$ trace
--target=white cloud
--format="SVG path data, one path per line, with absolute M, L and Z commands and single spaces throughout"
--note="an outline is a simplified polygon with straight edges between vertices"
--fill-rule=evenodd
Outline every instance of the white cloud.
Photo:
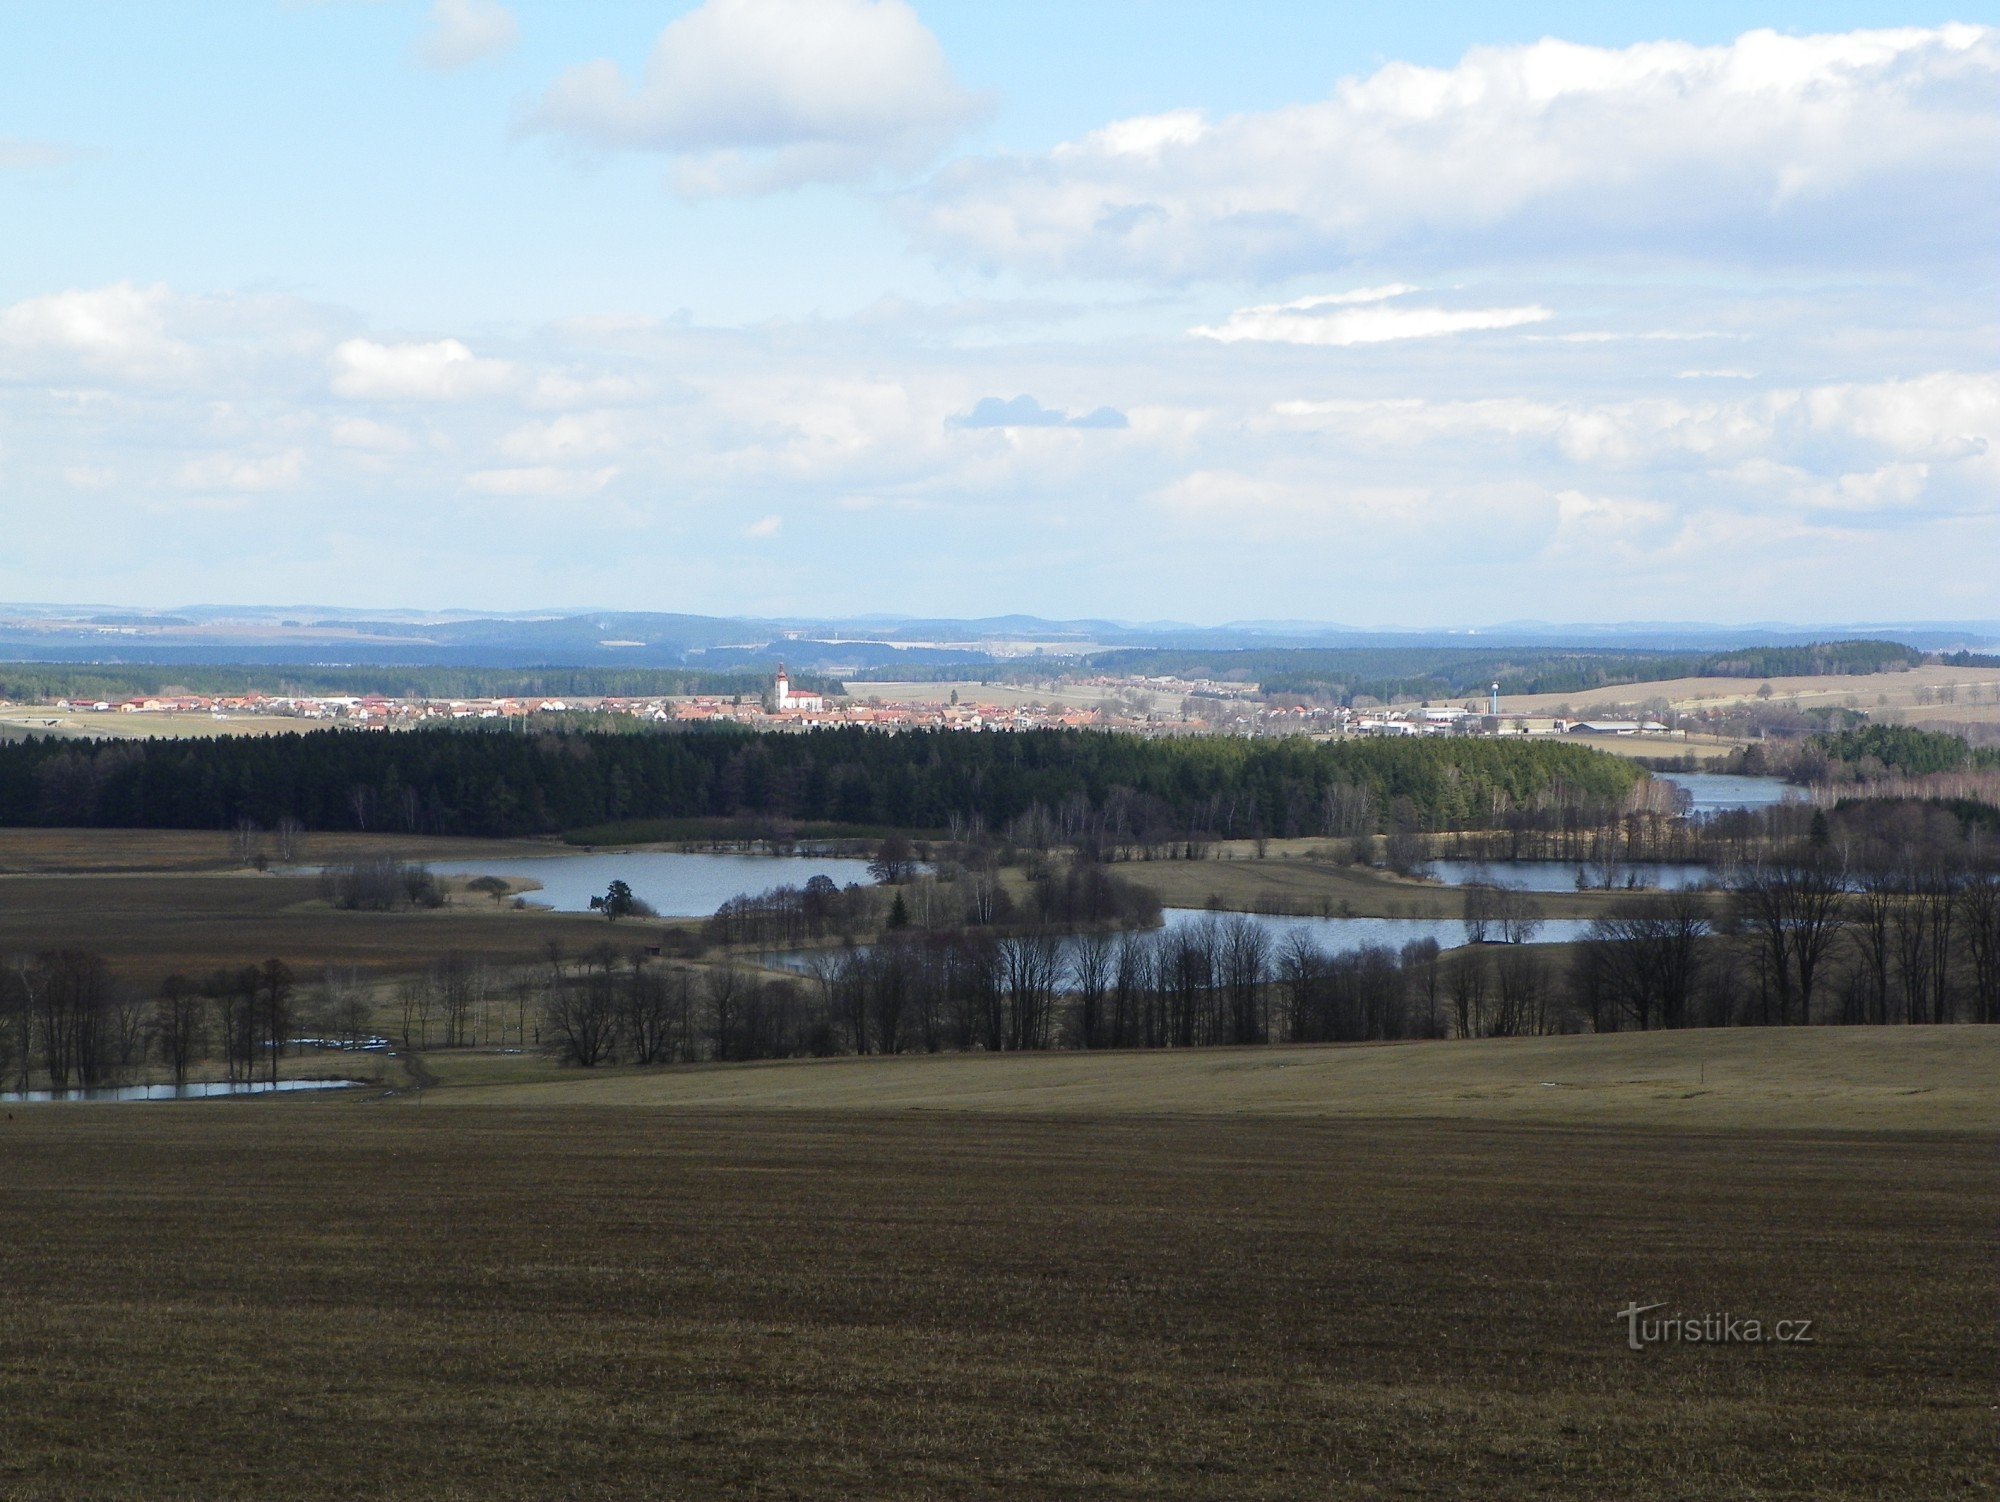
M 1849 281 L 1823 301 L 1597 281 L 1584 297 L 1388 285 L 1387 275 L 1253 311 L 1313 321 L 1450 304 L 1586 306 L 1601 328 L 1726 328 L 1729 354 L 1764 371 L 1829 370 L 1828 378 L 1676 380 L 1693 346 L 1660 342 L 1574 344 L 1507 338 L 1406 339 L 1312 359 L 1309 391 L 1297 348 L 1253 339 L 1217 343 L 1127 332 L 1166 304 L 1122 303 L 1118 326 L 954 344 L 879 311 L 734 330 L 612 316 L 519 330 L 507 341 L 377 333 L 355 312 L 289 300 L 121 287 L 50 295 L 0 310 L 0 506 L 17 532 L 12 575 L 31 557 L 145 556 L 174 592 L 225 591 L 233 575 L 214 562 L 255 507 L 257 545 L 287 588 L 371 578 L 390 596 L 445 588 L 483 605 L 567 596 L 644 604 L 635 576 L 669 579 L 701 608 L 1101 609 L 1140 615 L 1162 598 L 1200 598 L 1210 614 L 1502 619 L 1537 590 L 1576 602 L 1576 614 L 1807 614 L 1821 591 L 1839 586 L 1880 614 L 1923 614 L 1935 599 L 1976 600 L 2000 548 L 2000 378 L 1981 364 L 1987 329 L 1940 299 L 1883 302 Z M 824 595 L 736 597 L 767 566 Z M 1103 400 L 1127 415 L 1122 432 L 1072 432 Z M 1932 558 L 1923 584 L 1873 565 Z M 788 544 L 751 542 L 743 530 L 772 516 Z M 970 536 L 993 569 L 953 573 Z
M 430 13 L 431 29 L 417 45 L 417 56 L 427 66 L 442 70 L 456 69 L 506 53 L 518 43 L 518 24 L 508 7 L 494 0 L 434 0 Z
M 343 417 L 331 423 L 328 430 L 333 442 L 344 448 L 380 453 L 405 453 L 415 448 L 415 440 L 404 430 L 393 425 L 359 417 Z
M 41 368 L 69 369 L 118 380 L 149 381 L 180 374 L 192 363 L 192 351 L 169 331 L 168 314 L 173 298 L 164 284 L 142 288 L 123 282 L 101 288 L 63 291 L 26 299 L 0 311 L 0 357 L 11 355 Z
M 1660 42 L 1610 50 L 1555 41 L 1471 50 L 1451 69 L 1392 63 L 1365 77 L 1344 78 L 1324 101 L 1215 120 L 1188 111 L 1120 122 L 1041 154 L 975 158 L 950 165 L 905 204 L 919 238 L 940 254 L 1025 272 L 1162 279 L 1297 275 L 1390 256 L 1414 264 L 1484 264 L 1558 256 L 1630 261 L 1911 269 L 1974 264 L 1989 254 L 2000 220 L 2000 34 L 1975 25 L 1797 37 L 1753 31 L 1722 47 Z
M 983 112 L 984 103 L 958 85 L 936 40 L 905 0 L 708 0 L 661 32 L 638 82 L 629 81 L 614 62 L 602 59 L 570 69 L 556 80 L 529 116 L 528 128 L 564 135 L 593 148 L 655 150 L 676 156 L 676 186 L 689 197 L 755 193 L 811 182 L 864 179 L 883 169 L 916 170 L 932 160 L 948 141 Z
M 566 499 L 587 496 L 602 491 L 621 472 L 615 465 L 590 470 L 573 470 L 551 465 L 482 469 L 468 476 L 465 483 L 468 489 L 485 494 L 504 497 Z
M 1532 467 L 1539 458 L 1596 470 L 1651 475 L 1656 483 L 1676 473 L 1705 474 L 1729 486 L 1776 493 L 1798 506 L 1850 511 L 1911 507 L 1928 498 L 1948 509 L 1995 509 L 2000 501 L 2000 375 L 1940 372 L 1908 380 L 1769 390 L 1722 401 L 1657 398 L 1620 402 L 1554 401 L 1514 398 L 1432 402 L 1419 399 L 1292 401 L 1275 404 L 1268 430 L 1332 433 L 1353 450 L 1458 452 L 1461 461 L 1490 463 L 1493 444 L 1510 447 L 1516 467 Z
M 526 424 L 511 431 L 501 442 L 501 451 L 512 459 L 534 462 L 557 461 L 617 452 L 631 441 L 631 421 L 621 412 L 591 412 L 566 414 L 548 421 Z
M 342 342 L 333 352 L 332 389 L 340 396 L 354 400 L 421 401 L 457 401 L 497 394 L 514 386 L 519 374 L 510 362 L 479 358 L 455 338 L 426 343 L 383 344 L 360 337 Z
M 189 490 L 259 493 L 289 488 L 298 482 L 304 469 L 305 455 L 302 450 L 294 449 L 279 454 L 257 457 L 223 453 L 202 456 L 184 462 L 176 471 L 175 482 L 180 488 Z
M 782 528 L 782 517 L 774 514 L 763 517 L 745 528 L 742 534 L 745 539 L 754 540 L 764 540 L 776 537 Z
M 1481 309 L 1391 306 L 1389 301 L 1416 289 L 1400 286 L 1313 297 L 1235 310 L 1221 325 L 1192 327 L 1189 333 L 1226 343 L 1252 341 L 1340 347 L 1439 337 L 1458 333 L 1509 329 L 1549 320 L 1552 311 L 1540 305 Z

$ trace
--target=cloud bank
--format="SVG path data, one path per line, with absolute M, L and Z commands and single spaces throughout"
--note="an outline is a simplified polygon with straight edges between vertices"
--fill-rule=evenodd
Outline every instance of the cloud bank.
M 528 116 L 527 129 L 561 136 L 591 149 L 662 152 L 674 158 L 674 185 L 688 197 L 753 194 L 815 182 L 866 180 L 885 170 L 909 172 L 927 166 L 953 137 L 986 111 L 986 101 L 959 86 L 936 39 L 904 0 L 710 0 L 664 28 L 637 81 L 607 59 L 575 66 L 555 80 Z
M 1452 69 L 1392 63 L 1367 76 L 1342 79 L 1325 101 L 1215 119 L 1191 110 L 1118 122 L 1039 154 L 979 157 L 953 164 L 903 203 L 918 243 L 948 259 L 1026 274 L 1178 281 L 1249 276 L 1277 279 L 1369 262 L 1417 266 L 1518 263 L 1547 258 L 1825 268 L 1961 265 L 1987 258 L 2000 226 L 2000 111 L 2000 42 L 1990 27 L 1952 25 L 1799 37 L 1753 31 L 1722 47 L 1660 42 L 1613 50 L 1554 41 L 1470 50 Z

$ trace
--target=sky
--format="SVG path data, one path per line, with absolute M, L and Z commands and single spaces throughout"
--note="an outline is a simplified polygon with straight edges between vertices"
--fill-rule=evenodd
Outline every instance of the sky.
M 205 0 L 201 6 L 13 0 L 0 8 L 0 599 L 156 607 L 209 602 L 521 610 L 597 607 L 767 616 L 887 613 L 1457 626 L 1516 620 L 1831 621 L 2000 617 L 2000 7 L 1861 4 L 1413 5 L 876 1 Z

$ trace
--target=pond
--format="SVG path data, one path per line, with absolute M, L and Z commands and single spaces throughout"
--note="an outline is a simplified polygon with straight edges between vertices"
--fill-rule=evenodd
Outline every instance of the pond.
M 1265 931 L 1275 949 L 1295 933 L 1307 933 L 1323 951 L 1333 955 L 1353 953 L 1366 948 L 1385 947 L 1397 951 L 1410 942 L 1431 939 L 1444 949 L 1466 944 L 1465 923 L 1455 918 L 1322 918 L 1224 912 L 1202 909 L 1164 908 L 1161 929 L 1141 932 L 1164 935 L 1211 920 L 1226 921 L 1242 916 Z M 817 958 L 838 955 L 837 949 L 767 951 L 754 956 L 757 964 L 807 975 Z M 1584 938 L 1591 923 L 1588 919 L 1545 919 L 1531 942 L 1537 944 L 1570 942 Z
M 0 1104 L 39 1103 L 62 1101 L 160 1101 L 317 1092 L 355 1088 L 367 1082 L 353 1080 L 282 1080 L 274 1082 L 193 1082 L 177 1087 L 171 1084 L 62 1089 L 34 1089 L 23 1091 L 0 1091 Z
M 590 898 L 604 895 L 613 879 L 622 880 L 662 917 L 708 917 L 732 897 L 761 892 L 780 885 L 801 886 L 814 875 L 825 875 L 840 886 L 871 883 L 867 861 L 851 858 L 714 853 L 631 851 L 510 859 L 443 860 L 424 863 L 437 875 L 462 877 L 488 875 L 539 882 L 541 890 L 527 895 L 529 901 L 562 912 L 590 912 Z
M 1275 946 L 1296 933 L 1305 933 L 1330 954 L 1349 953 L 1376 946 L 1400 950 L 1406 943 L 1432 938 L 1444 949 L 1467 943 L 1464 921 L 1453 918 L 1312 917 L 1257 914 L 1241 914 L 1265 930 Z M 1582 939 L 1591 924 L 1588 919 L 1545 919 L 1531 943 L 1559 943 Z M 1163 931 L 1170 932 L 1211 919 L 1226 920 L 1240 915 L 1200 909 L 1167 908 L 1163 912 Z
M 1674 772 L 1653 774 L 1687 793 L 1692 800 L 1688 812 L 1697 818 L 1724 812 L 1770 807 L 1802 796 L 1799 789 L 1779 778 L 1702 772 Z
M 1438 860 L 1419 867 L 1420 874 L 1449 886 L 1490 885 L 1541 893 L 1555 893 L 1598 888 L 1676 890 L 1701 887 L 1715 879 L 1714 869 L 1700 863 L 1620 863 L 1607 869 L 1593 864 L 1559 861 L 1489 861 Z

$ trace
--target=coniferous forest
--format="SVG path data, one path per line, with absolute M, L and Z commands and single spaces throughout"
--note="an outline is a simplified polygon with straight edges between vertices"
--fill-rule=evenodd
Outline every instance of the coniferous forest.
M 1484 828 L 1521 809 L 1615 812 L 1646 775 L 1628 761 L 1574 745 L 1451 738 L 1318 743 L 1307 740 L 1149 739 L 1084 731 L 972 734 L 922 731 L 889 735 L 851 728 L 776 735 L 711 730 L 638 734 L 429 729 L 398 733 L 329 730 L 296 735 L 89 744 L 44 738 L 0 745 L 0 824 L 217 829 L 292 820 L 311 828 L 517 837 L 641 819 L 750 816 L 936 830 L 973 820 L 994 828 L 1037 807 L 1114 818 L 1121 826 L 1236 836 Z

